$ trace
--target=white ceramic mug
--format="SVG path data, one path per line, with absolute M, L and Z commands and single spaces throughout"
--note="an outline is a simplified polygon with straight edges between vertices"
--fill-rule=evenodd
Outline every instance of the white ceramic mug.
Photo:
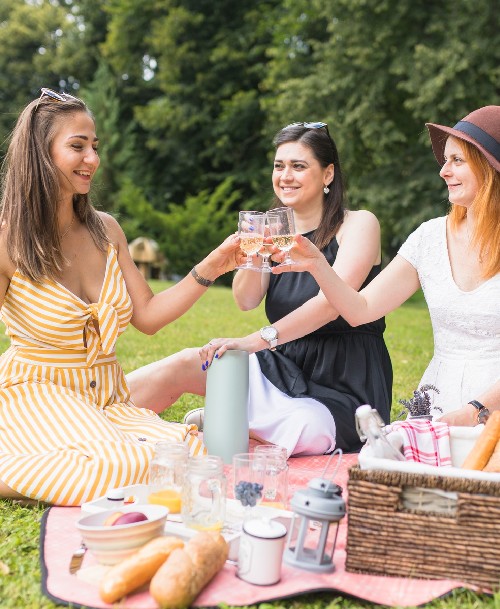
M 287 529 L 282 523 L 267 519 L 256 518 L 247 520 L 243 524 L 239 547 L 237 575 L 242 579 L 252 584 L 261 585 L 270 585 L 278 583 L 281 577 L 281 569 L 284 546 Z

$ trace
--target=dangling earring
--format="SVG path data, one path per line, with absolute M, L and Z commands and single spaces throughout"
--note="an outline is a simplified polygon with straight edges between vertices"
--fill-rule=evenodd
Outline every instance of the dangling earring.
M 324 186 L 323 190 L 325 194 L 325 195 L 329 193 L 330 192 L 330 188 L 329 190 L 328 186 Z

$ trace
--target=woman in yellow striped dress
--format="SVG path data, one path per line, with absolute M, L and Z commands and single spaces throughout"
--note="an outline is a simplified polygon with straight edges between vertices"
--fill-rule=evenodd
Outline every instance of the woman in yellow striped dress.
M 94 119 L 82 100 L 43 88 L 40 98 L 29 103 L 18 118 L 7 154 L 3 179 L 0 225 L 0 294 L 1 316 L 12 346 L 0 357 L 0 497 L 26 497 L 60 505 L 77 505 L 104 494 L 108 488 L 146 482 L 154 445 L 159 440 L 186 441 L 192 455 L 205 451 L 194 426 L 165 422 L 152 410 L 134 406 L 126 380 L 115 354 L 115 342 L 130 322 L 145 334 L 152 334 L 187 311 L 200 298 L 214 279 L 238 265 L 243 258 L 236 235 L 229 237 L 180 282 L 155 296 L 129 256 L 126 238 L 118 223 L 110 215 L 96 211 L 90 204 L 88 195 L 99 161 Z

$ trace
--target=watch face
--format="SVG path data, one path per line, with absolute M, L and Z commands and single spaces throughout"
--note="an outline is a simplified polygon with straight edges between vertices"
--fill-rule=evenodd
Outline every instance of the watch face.
M 276 339 L 278 334 L 276 329 L 274 327 L 268 326 L 262 329 L 261 335 L 264 340 L 268 341 Z

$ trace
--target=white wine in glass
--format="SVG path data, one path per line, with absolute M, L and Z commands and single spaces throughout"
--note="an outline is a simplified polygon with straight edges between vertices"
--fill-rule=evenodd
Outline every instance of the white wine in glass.
M 239 215 L 238 234 L 240 238 L 240 247 L 247 255 L 246 263 L 235 268 L 240 269 L 247 269 L 260 271 L 262 267 L 254 265 L 252 256 L 258 252 L 262 247 L 263 243 L 266 218 L 265 212 L 249 211 L 240 211 Z
M 284 260 L 279 266 L 291 265 L 295 263 L 290 256 L 289 251 L 293 246 L 295 235 L 295 228 L 293 210 L 287 207 L 281 207 L 267 212 L 267 220 L 271 237 L 274 245 L 282 251 L 286 252 Z

